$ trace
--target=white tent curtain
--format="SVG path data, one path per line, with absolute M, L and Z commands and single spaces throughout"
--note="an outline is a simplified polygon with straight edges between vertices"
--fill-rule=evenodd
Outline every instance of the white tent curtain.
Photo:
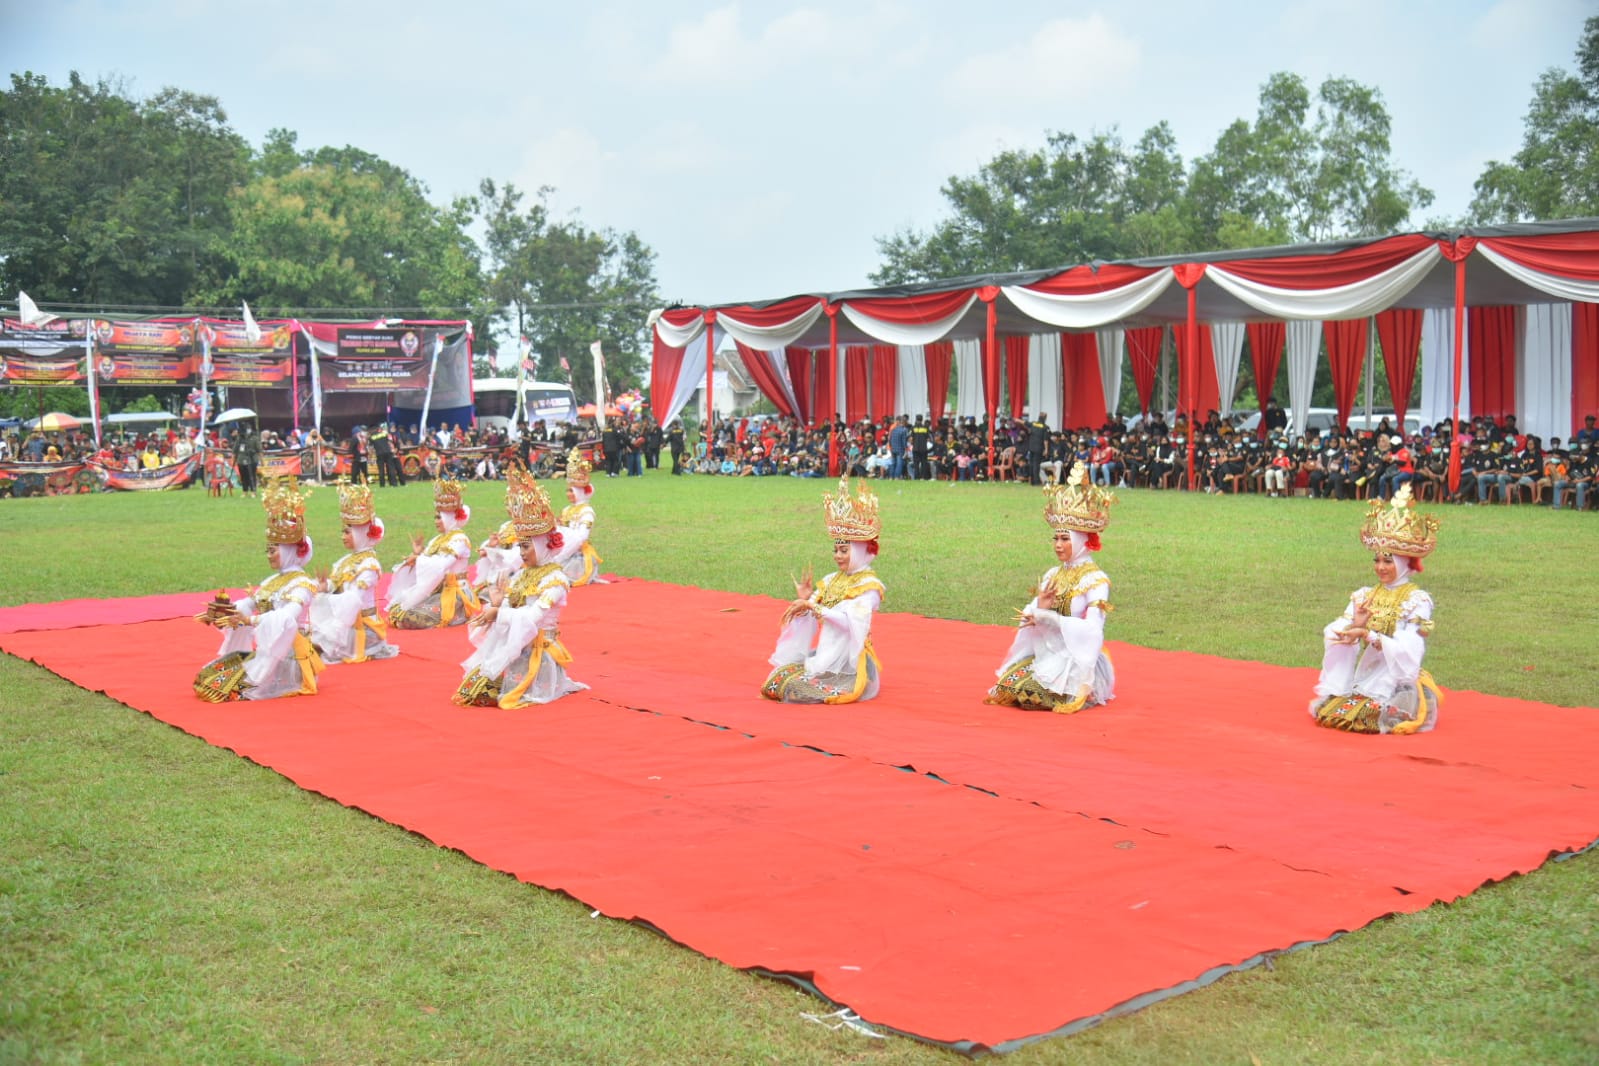
M 698 313 L 684 326 L 675 326 L 668 321 L 660 311 L 654 311 L 650 316 L 657 334 L 668 347 L 682 348 L 703 334 L 705 327 L 703 313 Z
M 837 350 L 833 370 L 834 402 L 834 412 L 837 418 L 843 418 L 844 414 L 847 409 L 846 404 L 847 386 L 845 369 L 847 360 L 847 346 L 840 344 Z
M 673 395 L 665 413 L 660 422 L 662 426 L 669 425 L 704 384 L 706 373 L 706 355 L 708 335 L 701 320 L 699 334 L 684 344 L 685 351 Z M 723 340 L 718 329 L 717 342 Z
M 1310 290 L 1287 289 L 1254 282 L 1212 264 L 1203 276 L 1250 306 L 1272 317 L 1287 320 L 1347 319 L 1365 317 L 1389 307 L 1423 279 L 1442 256 L 1437 244 L 1430 244 L 1414 256 L 1382 272 L 1361 281 L 1331 288 Z
M 925 349 L 920 345 L 900 346 L 897 363 L 896 397 L 898 414 L 905 414 L 914 419 L 916 415 L 930 416 Z
M 1120 288 L 1094 294 L 1066 295 L 1041 292 L 1027 286 L 1002 286 L 1001 291 L 1017 309 L 1036 321 L 1067 329 L 1082 330 L 1091 329 L 1117 322 L 1137 314 L 1155 300 L 1173 280 L 1173 270 L 1168 267 Z
M 1053 332 L 1032 334 L 1029 339 L 1028 380 L 1029 413 L 1042 413 L 1049 426 L 1055 429 L 1062 429 L 1064 413 L 1062 403 L 1063 396 L 1060 333 Z
M 1572 309 L 1570 303 L 1526 305 L 1517 309 L 1517 379 L 1516 383 L 1517 423 L 1524 432 L 1539 436 L 1546 445 L 1555 435 L 1568 442 L 1571 434 L 1572 358 Z
M 716 324 L 736 340 L 754 348 L 765 350 L 779 350 L 798 341 L 824 312 L 824 301 L 818 297 L 814 305 L 786 322 L 775 325 L 765 326 L 744 323 L 735 316 L 725 311 L 718 313 Z
M 942 339 L 967 313 L 977 298 L 975 291 L 955 313 L 933 322 L 917 324 L 902 324 L 875 318 L 846 301 L 840 304 L 840 308 L 845 317 L 858 328 L 873 338 L 886 343 L 901 345 L 923 345 Z
M 982 419 L 985 415 L 982 375 L 981 342 L 975 339 L 965 339 L 953 341 L 953 360 L 956 372 L 956 395 L 954 408 L 956 417 L 962 419 L 969 417 Z
M 1515 280 L 1564 300 L 1586 302 L 1599 302 L 1599 282 L 1590 282 L 1543 273 L 1518 264 L 1495 250 L 1491 239 L 1484 239 L 1477 246 L 1476 251 Z
M 1222 418 L 1231 415 L 1236 394 L 1241 355 L 1246 330 L 1243 322 L 1224 321 L 1211 323 L 1213 355 L 1217 379 Z
M 1421 394 L 1416 410 L 1423 423 L 1430 425 L 1450 419 L 1453 413 L 1454 312 L 1452 308 L 1428 308 L 1423 311 L 1421 338 Z M 1470 419 L 1469 372 L 1462 383 L 1460 412 L 1462 419 Z M 1469 351 L 1464 366 L 1469 368 Z
M 1322 335 L 1321 323 L 1312 319 L 1286 322 L 1286 342 L 1289 400 L 1292 411 L 1292 438 L 1297 439 L 1304 435 L 1313 388 Z
M 1125 330 L 1119 329 L 1102 329 L 1097 332 L 1097 348 L 1106 412 L 1118 412 L 1123 370 Z

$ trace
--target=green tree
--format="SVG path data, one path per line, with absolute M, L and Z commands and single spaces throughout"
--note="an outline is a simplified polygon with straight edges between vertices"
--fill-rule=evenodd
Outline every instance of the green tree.
M 89 84 L 74 71 L 62 88 L 33 73 L 12 74 L 10 90 L 0 93 L 0 288 L 26 290 L 40 302 L 174 306 L 186 303 L 198 277 L 214 268 L 215 248 L 230 226 L 228 192 L 244 178 L 249 146 L 231 130 L 217 99 L 169 88 L 144 101 L 132 100 L 106 81 Z
M 1524 122 L 1523 144 L 1510 163 L 1490 161 L 1477 181 L 1469 215 L 1476 224 L 1567 218 L 1599 214 L 1599 15 L 1586 20 L 1577 49 L 1578 72 L 1575 76 L 1559 69 L 1546 70 L 1538 79 Z

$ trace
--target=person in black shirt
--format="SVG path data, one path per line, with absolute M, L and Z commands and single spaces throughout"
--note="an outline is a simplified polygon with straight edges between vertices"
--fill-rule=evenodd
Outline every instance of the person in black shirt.
M 676 475 L 682 475 L 682 458 L 685 448 L 685 432 L 680 420 L 674 420 L 667 434 L 667 438 L 672 459 L 672 465 L 671 474 Z
M 930 427 L 926 424 L 924 416 L 917 414 L 915 423 L 910 432 L 911 445 L 913 460 L 913 479 L 931 480 L 933 475 L 928 461 L 930 441 Z
M 1042 483 L 1042 464 L 1046 451 L 1049 434 L 1049 427 L 1041 411 L 1027 425 L 1025 457 L 1030 482 L 1036 486 Z

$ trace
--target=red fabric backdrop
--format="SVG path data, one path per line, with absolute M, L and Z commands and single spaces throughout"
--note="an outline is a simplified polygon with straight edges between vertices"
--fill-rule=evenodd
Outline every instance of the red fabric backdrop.
M 1599 304 L 1577 302 L 1573 304 L 1572 401 L 1572 427 L 1574 432 L 1583 428 L 1585 416 L 1591 414 L 1599 415 Z
M 1092 333 L 1061 333 L 1062 354 L 1063 428 L 1070 430 L 1086 428 L 1097 430 L 1103 423 L 1106 415 L 1103 389 L 1098 360 L 1096 335 Z
M 813 415 L 814 405 L 812 371 L 814 355 L 811 350 L 797 346 L 791 346 L 784 350 L 790 382 L 794 390 L 799 407 L 798 416 L 806 426 L 813 424 Z
M 659 334 L 652 329 L 652 382 L 651 409 L 658 422 L 662 419 L 674 396 L 686 349 L 672 347 L 664 343 Z M 679 328 L 701 316 L 701 312 L 694 309 L 679 309 L 663 312 L 662 319 Z
M 815 383 L 815 403 L 814 416 L 817 424 L 824 425 L 831 424 L 837 412 L 837 404 L 834 371 L 834 360 L 829 349 L 817 349 L 813 363 Z
M 866 418 L 869 410 L 868 379 L 868 360 L 871 350 L 865 345 L 852 345 L 845 349 L 845 420 L 852 425 Z
M 1342 429 L 1346 428 L 1357 391 L 1366 353 L 1369 324 L 1367 318 L 1324 322 L 1324 333 L 1334 388 L 1337 424 Z
M 1499 421 L 1516 412 L 1515 367 L 1515 308 L 1508 306 L 1468 307 L 1468 375 L 1472 416 L 1483 415 Z
M 1141 413 L 1146 415 L 1150 412 L 1158 369 L 1165 328 L 1160 326 L 1125 330 L 1125 340 L 1139 402 Z
M 1202 422 L 1212 410 L 1219 410 L 1219 387 L 1216 375 L 1212 334 L 1208 323 L 1200 322 L 1198 328 L 1199 351 L 1197 361 L 1197 392 L 1187 392 L 1196 382 L 1182 382 L 1180 368 L 1191 365 L 1187 351 L 1187 332 L 1184 326 L 1178 325 L 1173 331 L 1179 358 L 1179 395 L 1190 397 L 1196 419 Z
M 897 367 L 899 350 L 896 345 L 881 344 L 871 347 L 871 395 L 870 408 L 873 419 L 879 421 L 893 417 L 898 402 L 897 391 Z
M 928 398 L 931 422 L 936 425 L 945 417 L 953 357 L 953 342 L 942 341 L 925 345 Z
M 1312 255 L 1249 259 L 1216 263 L 1215 267 L 1257 283 L 1298 290 L 1314 290 L 1335 287 L 1360 281 L 1398 265 L 1438 241 L 1419 233 L 1395 237 L 1329 255 Z
M 735 342 L 744 366 L 763 397 L 770 401 L 782 415 L 792 417 L 794 412 L 775 370 L 764 352 L 749 347 L 742 342 Z
M 1008 392 L 1010 417 L 1020 419 L 1024 417 L 1027 387 L 1028 356 L 1031 337 L 1024 335 L 1012 335 L 1004 337 L 1006 387 Z
M 1401 432 L 1408 409 L 1419 356 L 1423 312 L 1418 309 L 1402 309 L 1394 308 L 1376 314 L 1377 329 L 1388 381 L 1396 414 L 1396 423 Z
M 1268 429 L 1264 416 L 1267 405 L 1272 396 L 1286 340 L 1286 326 L 1282 321 L 1247 323 L 1246 332 L 1250 347 L 1252 372 L 1254 376 L 1258 407 L 1262 415 L 1256 435 L 1263 439 L 1267 436 Z
M 1523 266 L 1545 273 L 1586 281 L 1599 280 L 1599 233 L 1590 231 L 1520 237 L 1487 237 L 1479 239 L 1481 244 Z

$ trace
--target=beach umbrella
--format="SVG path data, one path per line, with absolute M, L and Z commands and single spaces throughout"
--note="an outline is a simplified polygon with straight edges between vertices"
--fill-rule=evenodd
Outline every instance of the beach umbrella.
M 81 428 L 82 424 L 81 420 L 73 416 L 60 412 L 50 412 L 41 416 L 37 421 L 37 428 L 47 432 L 72 430 Z

